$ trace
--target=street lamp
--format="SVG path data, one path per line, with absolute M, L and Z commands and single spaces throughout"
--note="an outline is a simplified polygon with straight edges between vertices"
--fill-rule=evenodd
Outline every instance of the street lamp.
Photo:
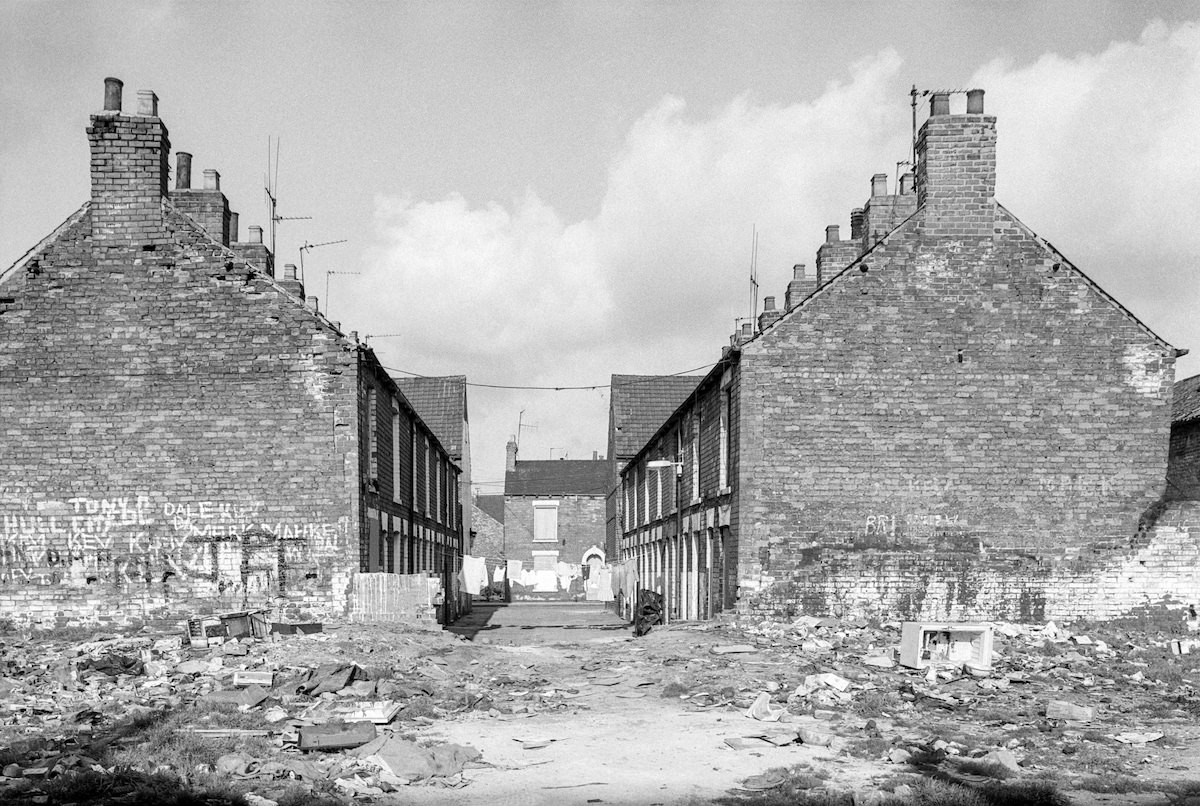
M 663 459 L 647 461 L 646 466 L 649 469 L 661 469 L 674 466 L 677 476 L 681 476 L 683 471 L 683 461 L 674 461 Z

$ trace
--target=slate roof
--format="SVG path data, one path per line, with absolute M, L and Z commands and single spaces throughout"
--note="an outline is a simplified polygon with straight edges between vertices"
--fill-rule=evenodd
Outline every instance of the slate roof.
M 1200 419 L 1200 375 L 1196 375 L 1176 382 L 1173 388 L 1173 422 L 1178 423 Z
M 516 470 L 506 472 L 505 496 L 532 495 L 548 496 L 561 495 L 576 495 L 605 496 L 611 484 L 610 474 L 612 466 L 605 460 L 546 460 L 516 461 Z
M 475 504 L 477 508 L 492 518 L 500 523 L 504 523 L 504 495 L 478 495 L 475 500 Z
M 698 375 L 669 376 L 615 375 L 611 376 L 610 403 L 610 450 L 614 459 L 633 457 L 670 417 L 695 389 L 704 376 Z
M 463 429 L 466 416 L 466 376 L 443 376 L 439 377 L 409 377 L 396 379 L 397 384 L 423 422 L 427 425 L 453 458 L 457 460 L 462 458 Z

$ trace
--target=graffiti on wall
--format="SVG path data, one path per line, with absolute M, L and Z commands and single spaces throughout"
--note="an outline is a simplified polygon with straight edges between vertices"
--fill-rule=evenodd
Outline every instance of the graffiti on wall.
M 262 503 L 165 500 L 150 494 L 109 498 L 75 497 L 62 501 L 37 502 L 36 506 L 0 507 L 0 585 L 71 585 L 155 583 L 172 584 L 189 580 L 211 580 L 223 592 L 234 587 L 251 595 L 284 585 L 288 568 L 299 568 L 346 545 L 350 519 L 345 516 L 334 523 L 296 519 L 273 519 Z

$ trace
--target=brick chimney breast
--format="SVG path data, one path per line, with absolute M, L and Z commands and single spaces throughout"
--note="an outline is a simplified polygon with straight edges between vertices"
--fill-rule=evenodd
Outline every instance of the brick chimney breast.
M 978 237 L 991 235 L 994 222 L 994 197 L 996 166 L 996 117 L 983 114 L 983 90 L 972 90 L 968 98 L 968 113 L 955 115 L 948 112 L 948 98 L 943 105 L 935 93 L 930 116 L 921 127 L 917 137 L 915 182 L 918 207 L 925 209 L 925 226 L 933 231 L 943 229 Z
M 220 189 L 220 173 L 212 168 L 203 170 L 203 188 L 191 187 L 191 176 L 192 156 L 181 151 L 177 156 L 177 188 L 169 195 L 176 206 L 203 227 L 210 237 L 226 246 L 230 245 L 232 216 L 227 199 Z
M 774 296 L 768 296 L 763 298 L 763 310 L 758 317 L 758 327 L 759 331 L 765 330 L 771 324 L 783 316 L 783 311 L 777 310 L 775 304 L 776 300 Z
M 104 110 L 91 116 L 87 130 L 90 152 L 92 246 L 98 255 L 112 249 L 165 243 L 162 214 L 162 197 L 166 195 L 170 146 L 166 128 L 157 114 L 157 97 L 150 91 L 139 92 L 139 113 L 145 110 L 154 114 L 125 115 L 121 110 L 122 81 L 109 77 L 105 82 Z
M 805 264 L 796 264 L 793 268 L 793 278 L 789 282 L 785 295 L 785 309 L 790 311 L 811 294 L 819 286 L 819 277 L 809 276 L 806 272 Z

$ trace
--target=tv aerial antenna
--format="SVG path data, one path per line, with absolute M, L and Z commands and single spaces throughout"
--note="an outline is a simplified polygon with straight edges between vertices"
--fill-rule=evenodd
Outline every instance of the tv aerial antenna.
M 310 243 L 306 241 L 299 249 L 300 271 L 301 278 L 304 278 L 304 254 L 315 248 L 348 242 L 348 239 L 339 239 L 330 241 L 318 243 Z M 334 274 L 343 275 L 357 275 L 361 272 L 342 271 L 334 270 L 326 270 L 325 275 L 325 307 L 326 311 L 330 310 L 329 297 L 329 284 L 330 276 Z
M 758 247 L 758 235 L 756 225 L 754 225 L 752 237 L 752 248 L 750 266 L 751 302 L 750 318 L 752 322 L 757 314 L 757 308 L 759 288 L 757 269 Z
M 276 242 L 277 226 L 280 221 L 303 220 L 311 220 L 311 216 L 280 216 L 277 211 L 279 152 L 279 137 L 275 138 L 273 157 L 270 137 L 268 137 L 268 149 L 267 172 L 264 178 L 264 190 L 269 204 L 270 236 L 270 250 L 273 257 L 276 253 Z

